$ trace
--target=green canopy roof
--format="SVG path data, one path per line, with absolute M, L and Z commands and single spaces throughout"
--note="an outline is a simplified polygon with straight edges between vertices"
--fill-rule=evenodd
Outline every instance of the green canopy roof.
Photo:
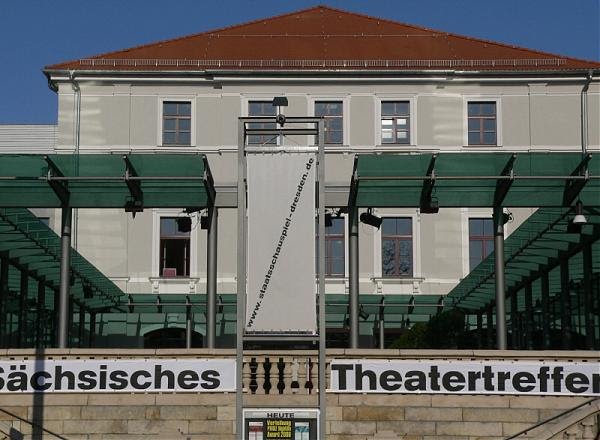
M 570 206 L 577 196 L 586 206 L 600 206 L 600 160 L 588 155 L 583 158 L 581 153 L 465 153 L 356 155 L 349 205 L 361 207 L 422 207 L 432 201 L 439 207 L 488 207 L 497 206 L 520 207 L 551 207 Z
M 207 207 L 214 194 L 211 174 L 204 154 L 79 154 L 56 154 L 52 155 L 2 155 L 0 162 L 0 207 L 47 208 L 58 208 L 67 203 L 71 208 L 127 208 L 135 210 L 141 208 L 160 208 Z
M 592 249 L 593 272 L 600 272 L 600 210 L 593 208 L 583 208 L 588 222 L 579 229 L 572 226 L 573 210 L 565 208 L 544 208 L 538 210 L 505 240 L 504 250 L 505 254 L 505 280 L 507 293 L 524 288 L 524 282 L 536 281 L 542 271 L 549 271 L 550 294 L 560 293 L 560 274 L 557 267 L 561 259 L 568 259 L 570 279 L 581 280 L 583 276 L 583 260 L 580 253 L 582 242 L 591 243 Z M 479 310 L 491 304 L 495 298 L 495 256 L 492 252 L 448 294 L 446 305 L 473 310 Z M 539 283 L 533 283 L 534 302 L 541 294 Z
M 30 277 L 41 281 L 49 288 L 55 290 L 59 288 L 60 278 L 61 238 L 43 223 L 28 210 L 17 208 L 0 208 L 0 252 L 9 258 L 11 265 L 9 272 L 9 292 L 15 292 L 16 297 L 20 289 L 20 271 L 26 271 Z M 71 258 L 72 284 L 70 291 L 77 302 L 91 309 L 101 309 L 114 307 L 119 303 L 119 299 L 124 293 L 111 281 L 75 250 L 71 248 Z M 53 307 L 54 301 L 52 295 L 46 295 L 46 304 Z

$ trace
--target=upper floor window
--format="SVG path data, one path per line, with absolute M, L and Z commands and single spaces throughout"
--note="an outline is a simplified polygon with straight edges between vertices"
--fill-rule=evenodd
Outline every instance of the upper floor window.
M 383 101 L 381 104 L 381 136 L 382 144 L 410 144 L 410 105 L 409 101 Z
M 469 218 L 469 266 L 471 271 L 493 251 L 494 245 L 493 222 L 492 218 Z
M 343 277 L 345 274 L 345 219 L 342 217 L 339 218 L 333 217 L 331 226 L 325 228 L 325 275 L 333 277 Z
M 321 115 L 325 119 L 324 128 L 325 144 L 343 144 L 343 101 L 315 101 L 315 116 L 320 117 Z
M 272 105 L 272 101 L 250 101 L 248 104 L 248 116 L 276 116 L 276 107 Z M 248 138 L 248 144 L 277 144 L 277 136 L 273 135 L 250 135 Z M 273 129 L 277 127 L 275 123 L 266 122 L 264 123 L 252 123 L 248 124 L 248 128 L 256 128 Z
M 412 219 L 403 217 L 388 217 L 382 219 L 381 247 L 382 261 L 382 277 L 413 277 L 413 254 L 412 231 Z
M 180 145 L 187 146 L 191 145 L 191 102 L 187 101 L 163 101 L 163 122 L 162 139 L 163 145 Z
M 468 145 L 497 145 L 497 115 L 496 102 L 478 102 L 468 102 Z
M 160 250 L 159 257 L 160 277 L 187 277 L 190 273 L 190 236 L 191 222 L 189 217 L 183 217 L 179 218 L 173 217 L 160 217 Z

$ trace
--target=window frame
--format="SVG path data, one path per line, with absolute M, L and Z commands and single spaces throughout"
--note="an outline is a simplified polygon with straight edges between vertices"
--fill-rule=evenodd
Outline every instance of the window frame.
M 463 96 L 463 147 L 480 149 L 485 148 L 494 148 L 502 147 L 502 110 L 501 99 L 499 96 L 473 95 Z M 469 103 L 494 103 L 496 107 L 496 144 L 469 144 L 468 134 L 469 132 L 468 124 L 469 120 L 468 109 Z
M 258 103 L 267 104 L 271 105 L 275 112 L 273 116 L 277 116 L 277 111 L 276 107 L 273 107 L 272 104 L 273 97 L 247 97 L 243 102 L 244 109 L 243 114 L 248 117 L 257 116 L 262 116 L 260 115 L 250 115 L 250 103 Z M 261 142 L 250 142 L 250 139 L 248 139 L 248 145 L 257 146 L 278 146 L 282 143 L 280 140 L 281 136 L 277 136 L 270 142 L 262 142 L 262 140 L 266 138 L 268 140 L 268 135 L 252 135 L 261 138 Z M 263 126 L 271 123 L 263 123 L 261 128 L 266 128 Z M 269 127 L 272 128 L 276 128 L 276 124 L 274 122 L 275 127 Z
M 375 129 L 375 144 L 379 147 L 389 149 L 397 147 L 404 148 L 417 145 L 417 123 L 417 99 L 416 95 L 397 94 L 387 94 L 383 95 L 376 95 L 375 104 L 375 119 L 374 123 Z M 409 102 L 409 143 L 383 143 L 382 134 L 382 128 L 381 123 L 383 118 L 382 111 L 382 104 L 385 102 Z
M 382 279 L 411 279 L 415 278 L 415 262 L 416 258 L 415 253 L 415 236 L 414 217 L 400 214 L 382 216 L 382 225 L 379 232 L 379 245 L 380 251 L 379 260 L 381 271 L 380 271 Z M 385 236 L 383 230 L 383 222 L 386 219 L 409 219 L 411 222 L 410 246 L 411 250 L 411 273 L 407 275 L 398 274 L 388 275 L 383 273 L 383 242 L 386 237 L 393 237 L 395 242 L 399 243 L 403 241 L 408 241 L 407 235 L 403 235 Z M 394 259 L 396 262 L 396 254 Z M 394 267 L 398 266 L 396 263 Z
M 307 95 L 307 114 L 317 118 L 315 108 L 317 102 L 342 102 L 342 125 L 343 129 L 342 136 L 342 143 L 327 143 L 323 144 L 329 149 L 334 148 L 346 148 L 351 144 L 349 124 L 350 118 L 350 95 Z M 316 145 L 316 141 L 313 140 L 314 136 L 309 136 L 309 145 L 311 142 Z
M 469 216 L 467 220 L 468 238 L 468 245 L 467 249 L 468 255 L 468 264 L 469 272 L 471 271 L 489 255 L 485 255 L 485 246 L 486 242 L 491 242 L 492 246 L 490 253 L 493 252 L 494 239 L 493 220 L 492 216 Z M 485 234 L 478 236 L 473 236 L 471 233 L 471 220 L 477 220 L 490 221 L 492 224 L 492 231 L 491 235 L 487 236 Z M 483 258 L 475 266 L 471 267 L 471 244 L 473 240 L 481 243 Z M 483 226 L 483 231 L 485 231 L 485 226 Z
M 187 149 L 196 146 L 196 100 L 194 96 L 160 96 L 158 99 L 158 117 L 157 146 L 162 148 L 169 149 L 183 148 Z M 166 144 L 163 142 L 164 122 L 164 105 L 169 102 L 186 103 L 190 103 L 190 144 Z
M 149 279 L 168 280 L 190 280 L 198 277 L 199 273 L 197 266 L 198 258 L 198 232 L 199 226 L 195 227 L 196 219 L 192 218 L 192 227 L 189 238 L 190 242 L 189 257 L 189 273 L 187 276 L 167 277 L 162 276 L 160 256 L 161 235 L 160 228 L 161 218 L 167 217 L 172 218 L 182 217 L 181 210 L 175 209 L 153 209 L 152 253 L 152 272 Z
M 347 248 L 347 241 L 346 237 L 347 233 L 347 228 L 346 215 L 338 217 L 333 217 L 332 220 L 338 220 L 343 223 L 341 237 L 342 241 L 343 251 L 343 271 L 341 274 L 328 271 L 328 267 L 334 267 L 331 263 L 331 258 L 328 258 L 328 251 L 332 242 L 340 239 L 340 234 L 327 234 L 327 228 L 325 228 L 325 270 L 324 277 L 329 278 L 342 279 L 346 277 L 347 271 L 347 266 L 346 268 L 347 260 L 346 250 Z

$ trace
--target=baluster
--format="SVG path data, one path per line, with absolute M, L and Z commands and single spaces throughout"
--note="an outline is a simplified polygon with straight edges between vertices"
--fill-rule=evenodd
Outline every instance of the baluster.
M 245 393 L 249 393 L 249 387 L 251 379 L 250 359 L 244 357 L 243 362 L 243 370 L 242 368 L 243 376 L 243 392 Z
M 303 387 L 300 386 L 300 376 L 301 366 L 297 358 L 293 358 L 290 364 L 290 394 L 298 394 Z
M 265 358 L 263 363 L 264 377 L 264 383 L 263 387 L 265 394 L 271 394 L 271 390 L 274 388 L 272 383 L 277 383 L 276 378 L 274 374 L 273 364 L 271 363 L 270 358 Z
M 256 381 L 257 385 L 256 394 L 265 394 L 265 370 L 264 368 L 265 358 L 256 358 L 257 367 L 256 368 Z
M 285 370 L 285 363 L 282 357 L 277 358 L 277 363 L 274 364 L 274 368 L 272 371 L 272 384 L 277 384 L 274 388 L 273 392 L 277 394 L 284 394 L 285 386 L 284 376 Z
M 283 383 L 284 387 L 283 390 L 283 394 L 293 394 L 292 386 L 293 380 L 292 366 L 294 361 L 293 358 L 288 357 L 284 357 L 283 360 L 284 364 L 283 377 Z M 296 366 L 296 381 L 297 379 L 297 364 Z
M 312 375 L 313 369 L 313 362 L 311 358 L 306 358 L 305 364 L 305 375 L 306 379 L 304 387 L 305 387 L 305 393 L 303 394 L 311 394 L 314 387 L 314 385 L 312 379 L 313 373 Z

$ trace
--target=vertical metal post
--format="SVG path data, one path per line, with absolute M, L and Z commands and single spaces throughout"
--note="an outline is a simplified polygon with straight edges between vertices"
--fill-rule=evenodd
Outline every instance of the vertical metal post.
M 384 348 L 385 350 L 385 320 L 384 311 L 385 301 L 386 300 L 382 299 L 379 315 L 379 348 L 383 350 Z
M 46 289 L 43 280 L 38 280 L 37 298 L 36 317 L 36 347 L 43 348 L 45 343 L 44 336 L 44 325 L 45 318 L 44 314 L 45 306 L 45 297 Z
M 6 347 L 6 314 L 9 290 L 8 285 L 9 263 L 8 256 L 7 254 L 5 255 L 0 255 L 0 347 Z
M 504 229 L 503 212 L 502 207 L 495 206 L 493 215 L 494 225 L 495 278 L 496 292 L 496 298 L 495 302 L 496 308 L 496 345 L 498 350 L 506 350 L 506 325 L 505 302 L 505 285 L 504 262 Z
M 526 338 L 525 347 L 530 350 L 533 349 L 533 331 L 534 327 L 533 318 L 533 310 L 532 291 L 532 287 L 531 282 L 528 282 L 525 287 L 525 334 Z
M 595 345 L 595 334 L 593 308 L 592 275 L 592 253 L 591 244 L 585 243 L 583 250 L 583 280 L 584 308 L 585 331 L 586 335 L 586 349 L 593 349 Z
M 349 219 L 349 297 L 349 311 L 350 339 L 349 344 L 350 348 L 359 348 L 359 257 L 359 221 L 358 208 L 355 206 L 351 206 L 348 213 Z
M 319 439 L 325 439 L 326 433 L 326 343 L 325 278 L 325 166 L 324 143 L 324 120 L 320 119 L 317 123 L 318 131 L 318 160 L 317 164 L 318 176 L 318 214 L 319 236 L 318 247 L 319 264 L 318 271 L 318 289 L 319 297 L 318 311 L 319 325 L 318 329 L 319 333 L 319 351 L 318 356 L 319 362 L 318 369 L 319 379 L 318 383 L 319 399 Z
M 245 163 L 245 124 L 242 120 L 238 120 L 238 156 L 237 211 L 238 216 L 237 221 L 237 295 L 236 300 L 237 312 L 236 363 L 236 437 L 241 440 L 243 429 L 243 341 L 245 327 L 246 287 L 246 196 Z
M 570 302 L 569 271 L 569 260 L 563 256 L 560 262 L 561 293 L 560 294 L 561 323 L 562 349 L 572 349 L 571 330 L 571 306 Z
M 18 322 L 18 331 L 17 342 L 18 348 L 23 348 L 26 331 L 26 327 L 27 311 L 26 302 L 28 294 L 28 283 L 29 279 L 27 271 L 23 267 L 20 272 L 20 286 L 19 305 L 19 309 L 18 313 L 19 317 Z
M 67 348 L 68 344 L 69 308 L 70 272 L 71 227 L 72 215 L 71 208 L 67 206 L 62 208 L 61 250 L 60 275 L 60 285 L 58 309 L 58 327 L 57 332 L 58 340 L 57 342 L 58 348 Z
M 89 333 L 88 344 L 89 348 L 92 348 L 94 343 L 95 332 L 96 326 L 96 312 L 90 311 L 90 322 Z
M 207 339 L 206 344 L 206 348 L 215 348 L 216 334 L 216 313 L 217 291 L 217 252 L 218 220 L 218 209 L 213 206 L 208 208 L 209 225 L 207 233 L 207 322 L 206 335 Z
M 518 302 L 518 290 L 513 290 L 510 296 L 511 310 L 511 343 L 512 347 L 511 348 L 515 350 L 520 348 L 519 345 L 519 325 Z
M 188 300 L 186 304 L 186 349 L 188 349 L 192 348 L 192 337 L 193 321 L 192 314 L 191 305 Z
M 481 310 L 477 312 L 477 348 L 479 349 L 483 348 L 482 334 L 483 332 L 483 317 L 482 312 Z
M 487 347 L 493 347 L 493 304 L 488 305 L 486 321 L 487 339 Z
M 542 349 L 546 349 L 550 348 L 550 321 L 549 298 L 549 272 L 544 272 L 541 276 L 541 291 L 542 297 L 541 302 L 542 312 Z

